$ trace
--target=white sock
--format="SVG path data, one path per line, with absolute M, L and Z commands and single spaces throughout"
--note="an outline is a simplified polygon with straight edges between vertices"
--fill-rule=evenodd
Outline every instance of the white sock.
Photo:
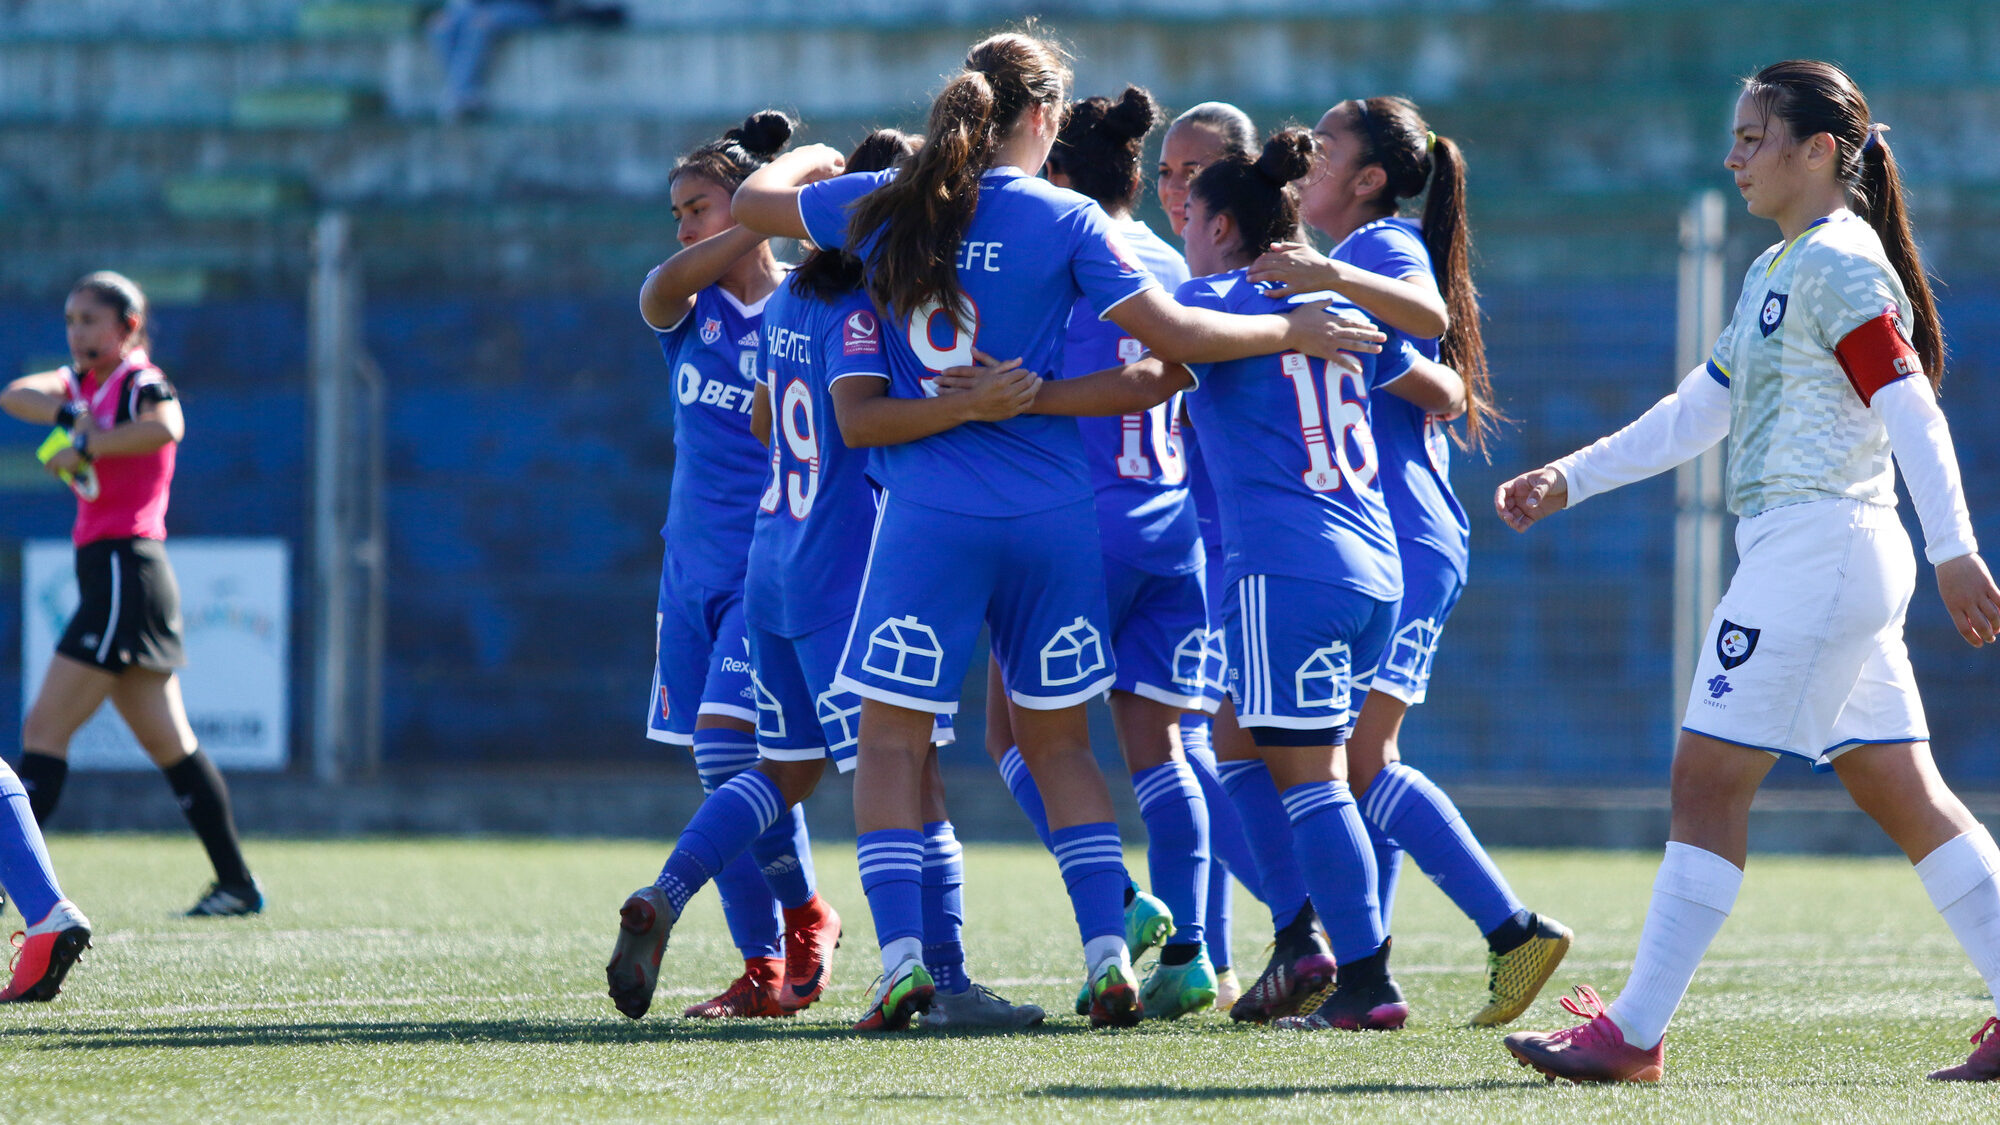
M 1631 976 L 1608 1012 L 1627 1043 L 1648 1051 L 1659 1043 L 1706 951 L 1732 909 L 1743 879 L 1743 871 L 1723 857 L 1688 844 L 1669 842 L 1656 878 Z
M 1916 871 L 1932 901 L 1972 961 L 1994 999 L 1996 1014 L 2000 1014 L 2000 876 L 2000 849 L 1983 826 L 1944 843 L 1915 865 Z
M 923 952 L 923 944 L 921 939 L 916 937 L 906 937 L 892 941 L 881 947 L 881 959 L 885 981 L 893 976 L 896 969 L 906 961 L 913 959 L 921 960 Z
M 1101 967 L 1109 960 L 1116 959 L 1127 968 L 1130 968 L 1129 953 L 1122 935 L 1107 935 L 1091 939 L 1084 946 L 1087 979 L 1094 980 Z

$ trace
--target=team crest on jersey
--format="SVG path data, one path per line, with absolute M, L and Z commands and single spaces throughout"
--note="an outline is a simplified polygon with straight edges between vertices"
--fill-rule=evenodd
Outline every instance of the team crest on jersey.
M 879 324 L 873 313 L 866 310 L 856 310 L 847 317 L 843 329 L 843 356 L 878 355 L 881 351 Z
M 720 339 L 722 326 L 718 318 L 710 317 L 704 319 L 699 331 L 700 338 L 705 345 L 713 345 Z
M 1787 305 L 1788 295 L 1769 291 L 1761 306 L 1758 323 L 1763 336 L 1768 338 L 1782 323 Z
M 1760 630 L 1743 627 L 1725 619 L 1720 628 L 1716 644 L 1716 652 L 1723 670 L 1732 670 L 1747 661 L 1754 652 L 1760 635 Z

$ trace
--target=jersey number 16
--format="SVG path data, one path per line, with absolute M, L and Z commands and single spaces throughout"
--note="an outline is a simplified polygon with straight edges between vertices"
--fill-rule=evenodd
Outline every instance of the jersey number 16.
M 1363 402 L 1341 396 L 1348 376 L 1331 364 L 1324 364 L 1325 410 L 1308 356 L 1288 351 L 1281 356 L 1282 373 L 1292 384 L 1308 461 L 1301 478 L 1314 493 L 1338 492 L 1343 480 L 1356 489 L 1366 489 L 1376 480 L 1378 469 L 1376 448 Z M 1329 442 L 1329 422 L 1338 427 L 1337 438 Z

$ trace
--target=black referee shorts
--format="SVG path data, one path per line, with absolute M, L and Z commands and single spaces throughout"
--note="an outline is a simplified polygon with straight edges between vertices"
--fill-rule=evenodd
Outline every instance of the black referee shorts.
M 168 673 L 184 664 L 179 590 L 162 542 L 145 538 L 120 538 L 93 541 L 76 550 L 76 572 L 81 600 L 55 650 L 61 654 L 116 674 L 131 665 Z

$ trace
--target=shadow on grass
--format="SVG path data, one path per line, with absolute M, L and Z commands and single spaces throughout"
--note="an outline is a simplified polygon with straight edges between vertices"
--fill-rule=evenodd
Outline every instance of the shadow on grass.
M 10 1041 L 49 1050 L 99 1050 L 418 1043 L 543 1043 L 554 1044 L 733 1043 L 857 1041 L 940 1041 L 993 1037 L 1007 1032 L 959 1032 L 863 1033 L 839 1024 L 680 1020 L 608 1021 L 541 1019 L 488 1019 L 484 1020 L 340 1021 L 128 1027 L 46 1027 L 0 1028 L 0 1044 Z M 1081 1025 L 1055 1024 L 1026 1033 L 1032 1037 L 1091 1033 Z
M 1090 1085 L 1066 1084 L 1025 1091 L 1024 1097 L 1077 1100 L 1145 1100 L 1190 1101 L 1276 1099 L 1303 1096 L 1451 1093 L 1519 1088 L 1520 1083 L 1499 1079 L 1484 1079 L 1457 1083 L 1338 1083 L 1303 1085 L 1254 1085 L 1234 1086 Z

